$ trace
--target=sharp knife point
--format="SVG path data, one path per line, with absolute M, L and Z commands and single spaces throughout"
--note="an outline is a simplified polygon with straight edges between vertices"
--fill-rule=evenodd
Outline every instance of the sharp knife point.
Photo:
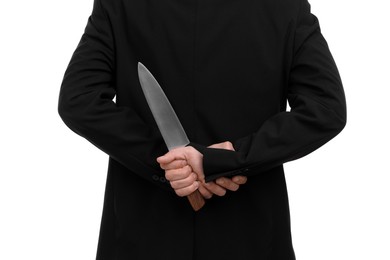
M 149 70 L 140 62 L 138 62 L 138 71 L 142 71 L 145 72 Z

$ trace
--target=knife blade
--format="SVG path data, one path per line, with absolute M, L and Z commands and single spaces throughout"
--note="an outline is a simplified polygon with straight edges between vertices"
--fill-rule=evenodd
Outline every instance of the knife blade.
M 138 62 L 138 71 L 139 81 L 148 104 L 151 111 L 169 151 L 179 147 L 183 147 L 189 144 L 190 142 L 184 130 L 182 125 L 169 101 L 160 85 L 150 71 L 140 62 Z M 205 203 L 203 196 L 197 190 L 189 195 L 187 197 L 194 210 L 197 211 L 203 207 Z

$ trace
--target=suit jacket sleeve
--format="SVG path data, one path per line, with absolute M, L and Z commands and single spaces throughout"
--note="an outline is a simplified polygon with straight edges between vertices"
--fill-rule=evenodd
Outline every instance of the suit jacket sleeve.
M 157 156 L 156 152 L 163 144 L 160 137 L 155 137 L 149 128 L 133 109 L 123 106 L 119 106 L 112 101 L 116 93 L 113 77 L 115 73 L 115 53 L 112 34 L 109 21 L 100 0 L 95 0 L 93 10 L 79 44 L 72 57 L 64 76 L 59 96 L 58 111 L 65 124 L 72 130 L 92 143 L 111 157 L 125 166 L 132 171 L 160 186 L 170 189 L 169 184 L 153 181 L 152 177 L 160 176 L 163 172 L 158 170 L 158 163 L 154 160 Z
M 246 175 L 257 174 L 308 154 L 323 145 L 339 133 L 344 127 L 346 123 L 346 105 L 344 93 L 340 77 L 338 71 L 327 44 L 321 33 L 317 18 L 310 13 L 310 6 L 307 0 L 302 0 L 296 23 L 293 50 L 293 60 L 290 72 L 287 98 L 291 108 L 290 112 L 281 112 L 273 116 L 264 122 L 258 131 L 233 142 L 236 152 L 219 149 L 211 149 L 198 144 L 190 144 L 203 153 L 204 157 L 204 168 L 207 182 L 221 176 Z

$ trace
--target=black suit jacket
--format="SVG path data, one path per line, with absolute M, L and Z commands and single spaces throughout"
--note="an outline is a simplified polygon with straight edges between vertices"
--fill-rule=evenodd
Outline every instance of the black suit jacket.
M 346 124 L 346 105 L 341 81 L 335 64 L 315 16 L 311 14 L 308 0 L 95 0 L 93 12 L 65 73 L 59 97 L 59 113 L 66 125 L 110 156 L 97 260 L 126 259 L 225 259 L 271 259 L 286 260 L 295 258 L 291 241 L 288 201 L 282 164 L 299 158 L 313 151 L 338 134 Z M 205 173 L 207 181 L 223 176 L 242 174 L 249 176 L 247 184 L 221 198 L 212 198 L 200 212 L 194 213 L 185 198 L 176 197 L 155 160 L 167 150 L 141 90 L 137 74 L 137 61 L 146 65 L 162 86 L 178 115 L 194 147 L 203 152 Z M 231 140 L 236 152 L 206 148 L 209 144 Z M 292 111 L 286 112 L 287 99 Z

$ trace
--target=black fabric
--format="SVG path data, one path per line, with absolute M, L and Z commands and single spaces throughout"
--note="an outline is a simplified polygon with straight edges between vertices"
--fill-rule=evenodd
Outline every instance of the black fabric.
M 95 0 L 92 14 L 65 73 L 59 96 L 58 112 L 67 126 L 109 155 L 108 176 L 97 256 L 98 260 L 127 259 L 225 259 L 265 259 L 290 260 L 295 258 L 291 240 L 288 199 L 283 169 L 283 163 L 299 158 L 313 151 L 334 137 L 344 128 L 346 120 L 346 104 L 341 80 L 327 44 L 321 33 L 317 18 L 311 14 L 308 0 L 268 0 L 262 1 L 238 0 Z M 194 147 L 203 153 L 206 180 L 211 181 L 221 176 L 248 175 L 248 182 L 236 192 L 229 192 L 222 198 L 214 197 L 197 213 L 193 212 L 187 200 L 176 196 L 155 159 L 168 152 L 142 92 L 138 79 L 137 62 L 142 62 L 156 77 L 177 113 Z M 231 140 L 236 152 L 207 148 L 210 144 Z M 291 107 L 291 112 L 285 111 L 287 99 Z

